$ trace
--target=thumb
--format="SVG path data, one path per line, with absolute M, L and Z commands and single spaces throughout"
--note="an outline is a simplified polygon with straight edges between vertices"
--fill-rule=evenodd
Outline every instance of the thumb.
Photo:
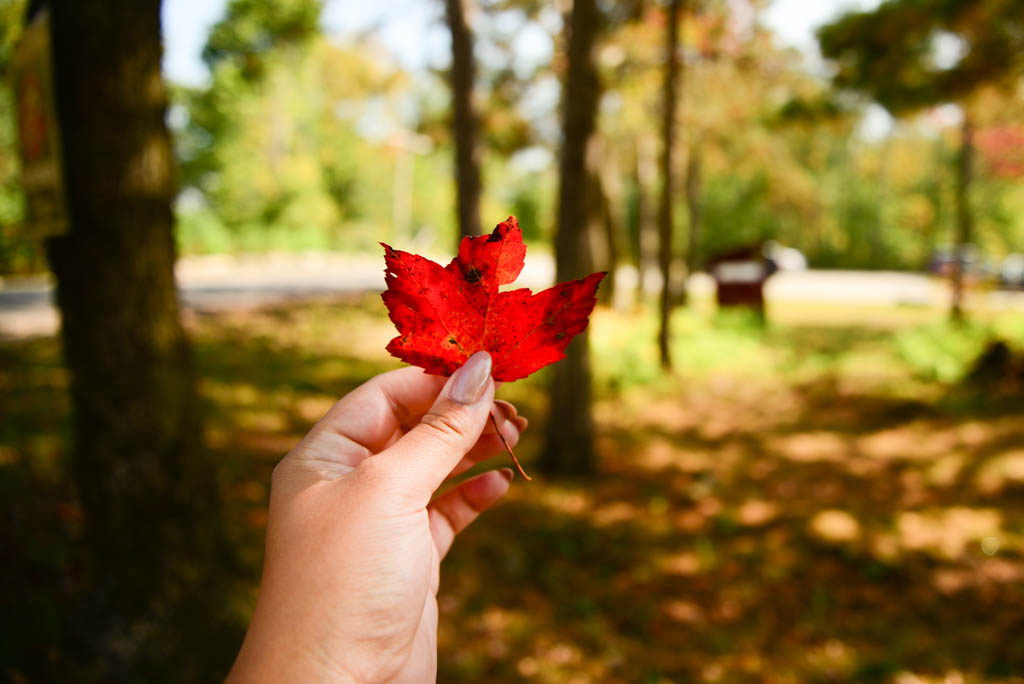
M 478 440 L 487 420 L 493 401 L 495 387 L 491 375 L 492 361 L 489 353 L 481 351 L 474 354 L 449 379 L 432 406 L 417 425 L 391 447 L 372 459 L 402 483 L 407 493 L 424 499 L 424 504 Z

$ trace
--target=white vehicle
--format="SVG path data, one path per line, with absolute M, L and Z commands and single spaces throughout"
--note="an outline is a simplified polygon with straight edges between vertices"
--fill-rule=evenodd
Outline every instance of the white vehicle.
M 764 243 L 763 253 L 764 257 L 773 262 L 779 271 L 803 271 L 807 269 L 807 260 L 803 253 L 795 248 L 784 246 L 773 240 L 770 240 Z

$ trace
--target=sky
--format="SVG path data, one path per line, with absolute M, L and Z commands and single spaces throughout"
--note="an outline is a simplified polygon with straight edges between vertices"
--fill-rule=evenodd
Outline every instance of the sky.
M 441 2 L 426 0 L 377 0 L 373 2 L 346 2 L 342 0 L 326 0 L 324 22 L 328 35 L 341 35 L 374 30 L 381 42 L 393 51 L 405 68 L 416 69 L 432 62 L 430 57 L 445 48 L 447 36 L 441 23 Z M 210 27 L 222 16 L 227 0 L 164 0 L 162 13 L 165 44 L 164 71 L 169 80 L 182 84 L 199 85 L 205 82 L 208 74 L 199 56 Z M 808 54 L 812 64 L 817 53 L 814 29 L 846 10 L 873 8 L 880 0 L 776 0 L 762 15 L 762 21 L 776 32 L 782 43 L 795 47 Z

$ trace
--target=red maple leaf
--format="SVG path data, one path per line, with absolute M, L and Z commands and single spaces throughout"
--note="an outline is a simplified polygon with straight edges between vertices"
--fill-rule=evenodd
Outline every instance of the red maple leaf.
M 526 288 L 499 292 L 499 286 L 512 283 L 523 269 L 526 249 L 516 218 L 512 216 L 497 225 L 491 235 L 463 238 L 457 255 L 446 268 L 422 256 L 393 249 L 384 243 L 387 290 L 381 295 L 400 334 L 386 345 L 390 354 L 431 374 L 450 375 L 476 351 L 488 351 L 493 359 L 492 376 L 497 381 L 512 381 L 526 377 L 538 369 L 565 357 L 564 350 L 573 337 L 584 330 L 596 301 L 595 292 L 605 273 L 595 273 L 579 280 L 564 282 L 535 294 Z

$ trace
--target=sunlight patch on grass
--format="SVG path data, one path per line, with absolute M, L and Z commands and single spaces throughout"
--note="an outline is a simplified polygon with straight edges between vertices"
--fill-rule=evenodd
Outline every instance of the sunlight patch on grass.
M 897 673 L 893 680 L 894 684 L 966 684 L 967 681 L 959 670 L 953 670 L 941 675 L 935 675 L 917 674 L 912 672 L 904 671 Z
M 800 463 L 831 462 L 841 462 L 849 456 L 851 449 L 845 438 L 832 432 L 822 431 L 813 431 L 781 436 L 771 439 L 768 443 L 771 449 L 785 458 Z
M 658 565 L 659 569 L 666 574 L 684 576 L 690 576 L 698 574 L 701 570 L 701 564 L 699 556 L 695 553 L 691 551 L 682 551 L 665 556 L 658 560 Z
M 861 531 L 860 523 L 848 512 L 840 510 L 826 510 L 818 513 L 811 519 L 809 526 L 814 535 L 825 541 L 835 543 L 844 543 L 856 541 L 860 537 Z
M 1002 558 L 988 558 L 974 562 L 971 567 L 945 567 L 936 569 L 932 574 L 932 582 L 936 589 L 946 595 L 952 594 L 969 589 L 983 588 L 990 591 L 997 589 L 999 585 L 1011 585 L 1024 582 L 1024 562 Z
M 698 472 L 704 470 L 710 465 L 713 455 L 704 450 L 694 449 L 688 449 L 679 445 L 667 437 L 653 437 L 646 448 L 636 454 L 635 465 L 650 470 L 657 471 L 667 468 L 674 468 L 686 472 Z
M 631 521 L 638 515 L 638 510 L 637 506 L 630 502 L 620 501 L 598 506 L 593 512 L 593 522 L 598 527 L 606 527 Z
M 834 681 L 847 679 L 853 672 L 857 665 L 856 652 L 838 639 L 830 639 L 807 650 L 806 659 L 809 672 L 815 674 L 820 681 Z
M 969 459 L 966 453 L 950 453 L 940 457 L 927 466 L 926 475 L 927 481 L 931 486 L 943 488 L 953 486 L 961 475 Z
M 548 485 L 544 492 L 540 493 L 539 499 L 547 507 L 560 513 L 578 516 L 589 510 L 592 505 L 592 498 L 585 492 L 578 490 L 574 490 Z
M 936 430 L 933 423 L 920 421 L 915 423 L 907 423 L 894 428 L 876 431 L 856 439 L 857 450 L 869 458 L 885 461 L 901 459 L 911 460 L 922 459 L 933 459 L 948 453 L 959 445 L 958 430 L 954 428 Z
M 999 455 L 985 463 L 979 470 L 974 479 L 974 483 L 978 490 L 988 495 L 996 494 L 1006 488 L 1024 486 L 1024 449 L 1016 449 Z
M 737 512 L 737 518 L 740 523 L 749 527 L 761 527 L 773 521 L 779 514 L 779 506 L 771 501 L 753 498 L 746 501 L 740 506 Z
M 995 536 L 1000 534 L 1003 517 L 1002 512 L 994 509 L 980 509 L 959 506 L 941 510 L 909 511 L 897 515 L 896 526 L 902 548 L 909 551 L 921 551 L 954 560 L 962 556 L 970 544 L 978 542 L 986 536 Z
M 664 603 L 662 606 L 663 611 L 669 619 L 682 624 L 698 624 L 706 621 L 703 609 L 694 602 L 681 600 L 671 600 Z

